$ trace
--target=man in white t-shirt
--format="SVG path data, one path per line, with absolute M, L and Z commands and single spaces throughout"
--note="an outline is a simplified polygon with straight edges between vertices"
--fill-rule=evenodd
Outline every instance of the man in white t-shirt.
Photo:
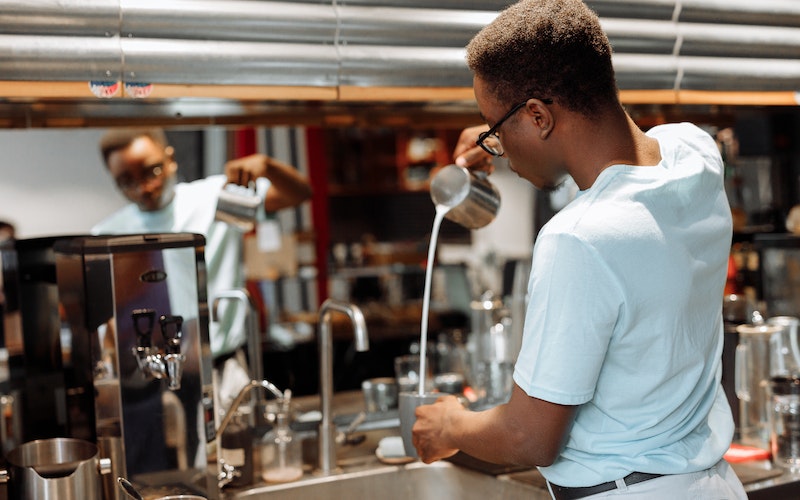
M 263 197 L 265 212 L 273 212 L 297 205 L 310 198 L 311 190 L 307 179 L 293 167 L 263 154 L 256 154 L 226 162 L 225 174 L 212 176 L 189 183 L 178 183 L 178 165 L 163 130 L 157 129 L 112 129 L 101 139 L 100 150 L 109 173 L 122 193 L 131 203 L 103 220 L 91 229 L 93 234 L 127 234 L 173 232 L 188 232 L 201 234 L 206 238 L 205 255 L 207 274 L 208 299 L 212 300 L 218 293 L 244 287 L 243 252 L 243 232 L 225 223 L 214 221 L 219 193 L 227 182 L 246 186 L 254 181 Z M 211 348 L 216 368 L 237 365 L 236 356 L 246 341 L 245 310 L 237 301 L 227 301 L 220 306 L 218 318 L 209 325 Z M 223 398 L 223 407 L 235 394 L 235 389 Z
M 733 439 L 733 419 L 720 382 L 723 338 L 722 299 L 732 232 L 731 213 L 724 190 L 722 161 L 712 136 L 692 124 L 662 125 L 643 133 L 619 103 L 608 39 L 596 15 L 580 0 L 523 0 L 502 12 L 469 43 L 466 55 L 479 108 L 491 128 L 465 130 L 457 150 L 457 162 L 480 164 L 492 155 L 506 157 L 513 171 L 542 190 L 553 190 L 570 175 L 579 189 L 576 198 L 560 210 L 541 230 L 535 242 L 522 346 L 514 369 L 514 387 L 509 402 L 481 412 L 467 410 L 452 396 L 418 409 L 413 442 L 426 464 L 452 455 L 459 450 L 489 462 L 538 466 L 554 499 L 601 498 L 671 499 L 676 498 L 746 499 L 741 482 L 722 457 Z M 476 145 L 485 150 L 483 158 L 469 160 Z

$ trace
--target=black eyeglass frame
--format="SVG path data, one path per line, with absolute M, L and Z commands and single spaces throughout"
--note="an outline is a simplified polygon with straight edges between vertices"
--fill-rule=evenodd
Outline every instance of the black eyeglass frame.
M 164 166 L 167 160 L 166 160 L 142 167 L 142 174 L 137 178 L 131 178 L 123 175 L 122 178 L 114 179 L 119 188 L 124 191 L 129 191 L 134 189 L 144 183 L 161 176 L 164 170 Z
M 500 143 L 500 139 L 496 132 L 500 126 L 519 110 L 526 105 L 530 98 L 529 98 L 511 108 L 509 111 L 488 130 L 479 134 L 476 144 L 482 148 L 485 151 L 493 156 L 500 157 L 504 155 L 505 151 L 498 153 L 492 148 L 484 144 L 484 141 L 488 138 L 492 136 Z M 538 99 L 545 104 L 552 104 L 553 100 L 549 98 Z

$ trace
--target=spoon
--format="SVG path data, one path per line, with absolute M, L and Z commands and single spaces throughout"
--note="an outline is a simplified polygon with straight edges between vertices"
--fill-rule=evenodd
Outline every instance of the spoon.
M 118 477 L 117 482 L 128 495 L 132 498 L 136 500 L 144 500 L 143 496 L 140 494 L 128 480 L 122 477 Z

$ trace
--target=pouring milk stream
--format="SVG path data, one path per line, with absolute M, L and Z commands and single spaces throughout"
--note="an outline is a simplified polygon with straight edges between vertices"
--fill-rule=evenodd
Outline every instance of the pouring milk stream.
M 423 395 L 425 391 L 427 338 L 432 273 L 439 230 L 442 222 L 446 214 L 450 211 L 450 207 L 443 205 L 436 205 L 436 210 L 427 257 L 427 262 L 424 285 L 421 327 L 420 350 L 420 372 L 418 394 Z
M 440 169 L 431 181 L 430 192 L 436 209 L 428 252 L 423 297 L 420 345 L 420 374 L 418 392 L 420 396 L 425 393 L 428 322 L 429 314 L 432 274 L 438 237 L 442 221 L 445 217 L 469 229 L 478 229 L 490 223 L 495 217 L 500 205 L 500 194 L 482 173 L 477 175 L 465 168 L 454 165 L 449 165 Z

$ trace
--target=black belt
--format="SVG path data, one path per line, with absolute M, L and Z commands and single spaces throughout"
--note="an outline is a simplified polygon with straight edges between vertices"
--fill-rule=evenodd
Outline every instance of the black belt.
M 617 485 L 615 481 L 611 481 L 588 487 L 564 487 L 551 483 L 550 484 L 552 491 L 555 500 L 574 500 L 609 491 L 616 489 Z M 624 483 L 628 486 L 663 476 L 663 474 L 653 474 L 649 473 L 633 472 L 623 478 Z

